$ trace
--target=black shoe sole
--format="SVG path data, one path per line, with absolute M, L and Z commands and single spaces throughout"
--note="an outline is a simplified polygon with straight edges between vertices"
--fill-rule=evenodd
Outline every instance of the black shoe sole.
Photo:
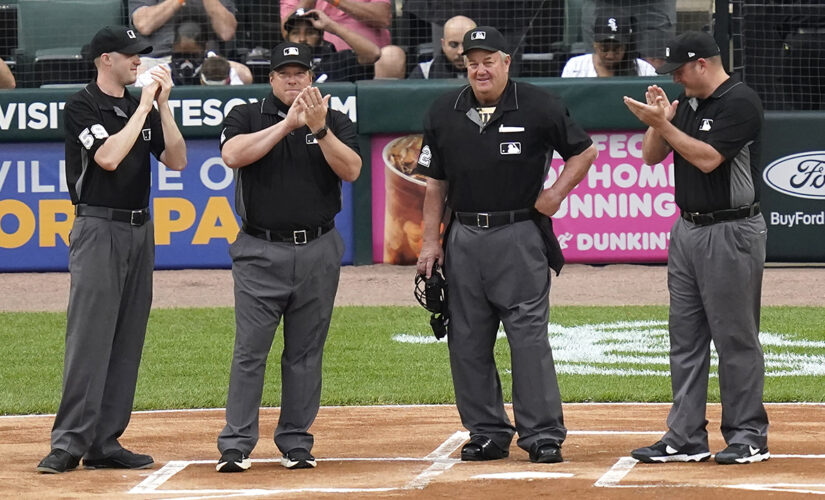
M 556 463 L 560 463 L 564 461 L 562 456 L 554 456 L 552 457 L 546 457 L 535 459 L 531 456 L 530 461 L 533 463 L 541 463 L 545 464 Z
M 103 469 L 112 469 L 135 470 L 139 470 L 151 468 L 154 466 L 154 462 L 148 462 L 150 463 L 135 466 L 131 466 L 122 464 L 107 463 L 97 464 L 88 464 L 84 463 L 83 468 L 88 470 Z
M 461 461 L 487 461 L 498 460 L 506 458 L 509 456 L 509 452 L 505 452 L 500 456 L 494 457 L 490 457 L 482 455 L 473 454 L 469 454 L 461 453 Z
M 46 466 L 38 466 L 36 469 L 38 472 L 46 474 L 58 474 L 66 472 L 74 469 L 77 467 L 73 467 L 62 470 Z

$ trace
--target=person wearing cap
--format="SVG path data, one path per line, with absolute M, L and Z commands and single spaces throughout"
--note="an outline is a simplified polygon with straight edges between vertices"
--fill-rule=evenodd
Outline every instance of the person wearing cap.
M 85 50 L 97 68 L 97 79 L 67 99 L 64 111 L 66 158 L 66 181 L 76 215 L 70 235 L 69 262 L 71 284 L 68 304 L 62 396 L 51 434 L 51 451 L 36 467 L 41 473 L 60 473 L 76 468 L 82 457 L 84 468 L 144 469 L 153 466 L 153 457 L 128 451 L 118 441 L 129 423 L 152 297 L 152 282 L 154 263 L 154 235 L 149 210 L 151 175 L 150 153 L 172 170 L 182 170 L 186 164 L 186 146 L 167 103 L 172 85 L 169 72 L 159 68 L 153 72 L 153 83 L 144 87 L 138 99 L 124 88 L 135 82 L 141 54 L 151 51 L 151 45 L 133 30 L 124 26 L 108 26 L 97 32 Z
M 494 27 L 480 26 L 465 33 L 463 43 L 469 85 L 450 92 L 436 100 L 425 117 L 422 148 L 415 173 L 428 177 L 423 212 L 423 244 L 416 271 L 430 278 L 435 261 L 445 269 L 449 290 L 448 344 L 456 401 L 463 425 L 470 431 L 470 441 L 462 447 L 461 460 L 476 461 L 506 458 L 514 433 L 518 431 L 518 446 L 528 452 L 531 462 L 546 463 L 562 462 L 561 446 L 566 436 L 559 389 L 547 334 L 550 281 L 548 264 L 558 272 L 563 261 L 550 219 L 567 195 L 585 176 L 597 154 L 589 135 L 574 122 L 558 97 L 537 87 L 509 79 L 510 56 L 505 53 L 505 39 Z M 505 413 L 493 351 L 500 321 L 504 326 L 511 352 L 515 428 Z M 550 188 L 543 189 L 546 161 L 556 150 L 566 161 L 565 168 Z M 439 227 L 447 205 L 453 216 L 444 237 L 445 251 L 439 243 Z
M 444 23 L 443 32 L 443 38 L 441 38 L 441 52 L 435 56 L 432 60 L 419 63 L 409 75 L 407 79 L 421 79 L 466 78 L 466 69 L 464 65 L 463 46 L 463 37 L 466 32 L 476 27 L 476 23 L 468 17 L 459 15 L 449 19 Z
M 320 2 L 313 0 L 280 0 L 280 9 L 283 37 L 287 39 L 288 31 L 285 24 L 298 11 L 322 13 L 333 23 L 350 32 L 357 34 L 379 47 L 379 56 L 374 64 L 374 79 L 397 79 L 404 78 L 406 71 L 406 54 L 401 47 L 391 44 L 390 27 L 392 23 L 392 9 L 390 0 L 332 0 Z M 338 52 L 351 49 L 358 53 L 360 49 L 343 35 L 328 29 L 323 32 L 324 40 L 331 43 Z
M 612 15 L 603 15 L 598 17 L 593 28 L 594 41 L 593 46 L 594 52 L 573 57 L 567 61 L 562 72 L 561 77 L 602 77 L 625 76 L 656 76 L 654 67 L 642 59 L 636 58 L 632 36 L 632 30 L 629 19 Z
M 272 49 L 270 80 L 272 91 L 261 102 L 237 106 L 226 116 L 220 138 L 222 160 L 236 171 L 235 209 L 244 224 L 230 250 L 235 291 L 236 336 L 226 407 L 226 424 L 217 441 L 221 456 L 216 468 L 220 472 L 240 472 L 250 468 L 250 456 L 259 438 L 259 413 L 267 358 L 279 320 L 284 319 L 284 347 L 281 357 L 281 410 L 273 441 L 283 455 L 281 464 L 290 469 L 316 467 L 316 462 L 311 453 L 314 439 L 309 429 L 319 410 L 323 352 L 339 278 L 344 242 L 334 226 L 334 217 L 341 209 L 341 181 L 353 182 L 359 176 L 361 163 L 355 126 L 343 113 L 329 108 L 329 97 L 310 85 L 313 80 L 311 47 L 286 41 Z
M 373 64 L 380 58 L 380 49 L 374 43 L 357 32 L 334 21 L 321 10 L 306 11 L 299 9 L 283 23 L 287 41 L 309 45 L 312 49 L 313 75 L 320 81 L 353 81 L 373 78 Z M 334 33 L 346 41 L 352 48 L 337 50 L 335 46 L 323 38 L 326 32 Z
M 596 20 L 600 13 L 607 12 L 619 13 L 633 20 L 636 50 L 641 57 L 656 68 L 664 62 L 664 48 L 666 43 L 676 35 L 677 0 L 581 0 L 581 28 L 583 41 L 586 47 L 591 47 L 594 40 L 594 28 Z
M 728 446 L 714 456 L 718 464 L 741 464 L 767 460 L 770 456 L 767 445 L 768 418 L 763 404 L 764 358 L 759 339 L 761 287 L 766 248 L 766 223 L 760 211 L 761 134 L 763 111 L 760 99 L 752 89 L 726 73 L 715 38 L 706 33 L 691 31 L 678 36 L 666 46 L 666 61 L 657 71 L 661 74 L 671 73 L 675 82 L 683 85 L 684 90 L 672 104 L 661 87 L 648 86 L 644 103 L 625 96 L 626 106 L 648 127 L 642 144 L 643 160 L 651 165 L 663 162 L 672 150 L 675 179 L 675 201 L 681 212 L 671 231 L 668 259 L 670 358 L 673 403 L 667 421 L 669 429 L 658 443 L 632 451 L 632 457 L 644 462 L 704 461 L 710 458 L 705 412 L 712 341 L 719 356 L 718 372 L 722 410 L 721 432 Z
M 238 21 L 235 16 L 237 12 L 234 0 L 129 0 L 128 5 L 130 20 L 137 31 L 148 39 L 153 48 L 151 52 L 141 57 L 140 74 L 158 65 L 171 63 L 176 44 L 180 44 L 185 30 L 181 31 L 181 26 L 193 24 L 198 27 L 199 41 L 205 47 L 198 52 L 210 51 L 225 54 L 224 45 L 235 38 L 235 32 L 238 26 Z

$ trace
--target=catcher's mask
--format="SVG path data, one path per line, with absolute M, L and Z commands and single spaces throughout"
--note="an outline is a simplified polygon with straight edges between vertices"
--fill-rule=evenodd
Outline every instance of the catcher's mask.
M 417 274 L 415 278 L 415 285 L 414 294 L 419 303 L 428 311 L 432 313 L 430 323 L 434 334 L 437 339 L 441 339 L 447 335 L 449 322 L 449 314 L 447 304 L 447 294 L 448 288 L 446 279 L 439 270 L 437 262 L 433 264 L 431 276 L 428 280 L 424 275 Z

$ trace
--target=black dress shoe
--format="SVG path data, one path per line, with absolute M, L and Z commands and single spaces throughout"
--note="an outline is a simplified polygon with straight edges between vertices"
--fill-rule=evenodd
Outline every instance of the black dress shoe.
M 66 451 L 61 449 L 52 449 L 48 455 L 38 464 L 37 471 L 51 474 L 62 473 L 72 469 L 76 468 L 79 463 L 79 459 L 75 457 Z
M 482 461 L 502 459 L 509 456 L 509 450 L 504 450 L 497 445 L 488 437 L 481 435 L 475 435 L 468 443 L 463 446 L 461 453 L 461 461 Z
M 154 465 L 153 459 L 150 455 L 137 454 L 125 449 L 120 450 L 106 457 L 98 459 L 92 459 L 84 458 L 83 463 L 85 469 L 101 469 L 105 468 L 126 469 L 144 469 L 149 468 Z
M 558 463 L 563 461 L 559 445 L 553 441 L 547 440 L 541 440 L 536 442 L 530 447 L 529 454 L 530 461 L 536 463 Z

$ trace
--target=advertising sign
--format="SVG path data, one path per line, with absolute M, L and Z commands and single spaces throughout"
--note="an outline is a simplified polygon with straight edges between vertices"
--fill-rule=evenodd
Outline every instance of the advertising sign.
M 583 263 L 630 262 L 666 262 L 670 228 L 678 214 L 673 195 L 674 178 L 672 154 L 664 162 L 651 166 L 643 163 L 641 148 L 643 132 L 595 132 L 590 134 L 599 152 L 599 156 L 587 176 L 569 195 L 554 218 L 554 228 L 567 261 Z M 412 175 L 421 145 L 421 134 L 399 135 L 372 136 L 373 228 L 373 257 L 375 261 L 396 264 L 413 264 L 421 247 L 421 217 L 426 180 Z M 563 168 L 563 159 L 555 155 L 549 167 L 545 187 L 549 187 L 559 176 Z
M 217 140 L 187 140 L 188 165 L 182 172 L 170 170 L 153 159 L 152 174 L 151 212 L 155 228 L 156 268 L 227 268 L 232 265 L 227 249 L 238 233 L 240 222 L 234 211 L 234 173 L 221 161 Z M 74 218 L 66 184 L 64 168 L 64 145 L 60 143 L 4 143 L 0 163 L 0 271 L 63 271 L 67 270 L 69 234 Z M 347 245 L 343 263 L 352 263 L 353 232 L 351 184 L 343 183 L 343 208 L 336 218 L 336 226 Z

